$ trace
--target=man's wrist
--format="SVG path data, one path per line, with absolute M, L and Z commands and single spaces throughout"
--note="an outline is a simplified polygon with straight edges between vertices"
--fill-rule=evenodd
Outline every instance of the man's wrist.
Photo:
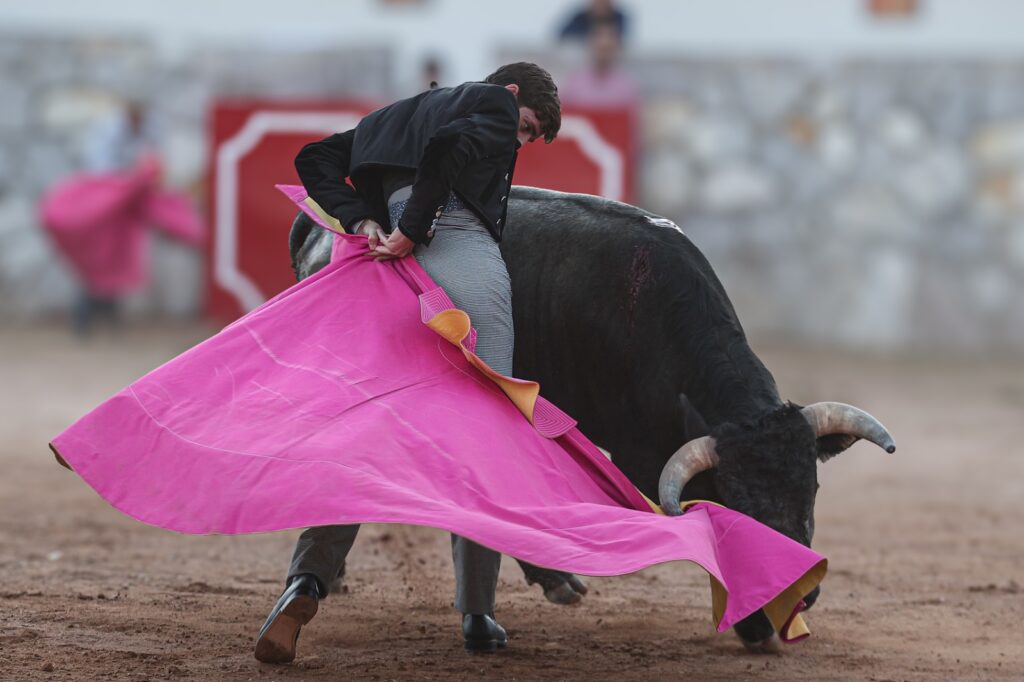
M 399 222 L 397 228 L 397 232 L 398 232 L 415 244 L 426 243 L 427 240 L 412 233 Z

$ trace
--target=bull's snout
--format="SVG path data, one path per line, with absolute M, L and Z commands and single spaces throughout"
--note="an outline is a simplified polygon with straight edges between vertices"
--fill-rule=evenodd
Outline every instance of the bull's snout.
M 734 630 L 747 649 L 756 653 L 779 653 L 781 646 L 781 640 L 764 612 L 759 610 L 734 625 Z
M 748 650 L 757 653 L 773 653 L 777 654 L 781 652 L 782 642 L 780 637 L 763 611 L 757 611 L 734 625 L 734 631 Z M 820 586 L 817 586 L 803 598 L 805 609 L 809 609 L 816 601 L 820 595 Z
M 820 586 L 816 586 L 811 592 L 806 595 L 803 599 L 806 609 L 810 609 L 814 604 L 820 595 Z

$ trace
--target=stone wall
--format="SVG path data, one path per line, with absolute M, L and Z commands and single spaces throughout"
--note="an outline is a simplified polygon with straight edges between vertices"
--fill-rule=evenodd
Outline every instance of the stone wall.
M 886 60 L 715 59 L 631 56 L 623 64 L 643 92 L 639 204 L 676 221 L 706 254 L 726 286 L 748 331 L 758 335 L 882 350 L 1024 351 L 1024 61 Z M 581 51 L 528 51 L 504 48 L 502 61 L 525 59 L 547 65 L 560 78 L 582 64 Z
M 639 204 L 677 221 L 714 263 L 751 333 L 882 349 L 1024 349 L 1024 135 L 1024 62 L 974 61 L 848 61 L 820 63 L 789 59 L 703 59 L 634 57 L 628 64 L 645 95 Z M 201 190 L 206 161 L 205 116 L 212 97 L 294 97 L 355 96 L 382 99 L 395 95 L 390 51 L 281 52 L 250 48 L 201 47 L 169 59 L 144 42 L 121 37 L 93 38 L 0 36 L 0 262 L 0 315 L 22 317 L 64 309 L 74 285 L 36 225 L 34 205 L 45 186 L 78 166 L 82 131 L 124 95 L 143 96 L 159 114 L 170 183 Z M 156 242 L 153 287 L 133 299 L 132 309 L 162 314 L 192 314 L 199 308 L 202 266 L 196 255 L 164 241 Z M 504 50 L 499 59 L 532 58 L 563 72 L 571 66 L 563 55 Z
M 190 190 L 202 201 L 207 161 L 206 116 L 214 97 L 265 98 L 317 98 L 355 96 L 382 99 L 391 95 L 393 79 L 390 50 L 285 51 L 246 47 L 199 46 L 174 56 L 162 54 L 146 41 L 120 36 L 93 37 L 13 34 L 0 34 L 0 197 L 0 314 L 6 321 L 64 311 L 75 294 L 74 281 L 39 227 L 34 209 L 44 188 L 80 167 L 84 135 L 93 123 L 112 112 L 125 97 L 145 100 L 156 118 L 165 166 L 165 176 L 170 185 Z M 204 270 L 200 254 L 159 237 L 153 241 L 153 284 L 126 302 L 129 313 L 192 316 L 200 310 Z
M 642 128 L 644 154 L 641 204 L 676 220 L 709 257 L 726 284 L 749 330 L 821 342 L 881 348 L 1024 349 L 1024 160 L 1024 63 L 858 62 L 818 65 L 789 61 L 730 61 L 664 60 L 631 65 L 649 98 Z

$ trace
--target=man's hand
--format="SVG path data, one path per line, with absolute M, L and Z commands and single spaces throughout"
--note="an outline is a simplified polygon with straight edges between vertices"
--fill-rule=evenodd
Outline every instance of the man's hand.
M 405 257 L 413 250 L 415 243 L 397 229 L 396 229 L 389 235 L 375 248 L 371 248 L 371 252 L 375 257 L 375 261 L 380 261 Z
M 368 246 L 370 251 L 374 251 L 379 245 L 387 240 L 387 234 L 380 224 L 371 219 L 363 219 L 356 229 L 356 233 L 368 236 Z

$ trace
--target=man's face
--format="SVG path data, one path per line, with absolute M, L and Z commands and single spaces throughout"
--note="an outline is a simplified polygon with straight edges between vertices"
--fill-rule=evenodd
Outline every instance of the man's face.
M 542 129 L 538 118 L 533 109 L 529 107 L 521 106 L 519 109 L 519 127 L 517 133 L 517 137 L 521 145 L 527 144 L 543 137 Z
M 524 106 L 519 106 L 519 125 L 517 133 L 517 138 L 521 146 L 543 137 L 543 131 L 538 118 L 536 114 L 532 108 Z M 518 98 L 519 87 L 516 83 L 503 86 Z

